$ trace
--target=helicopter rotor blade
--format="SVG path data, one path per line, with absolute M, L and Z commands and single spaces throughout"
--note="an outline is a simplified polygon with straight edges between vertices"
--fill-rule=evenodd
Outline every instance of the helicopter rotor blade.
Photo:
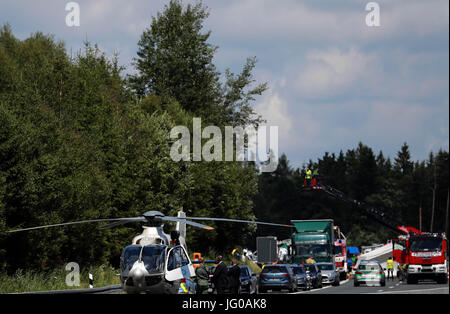
M 112 221 L 115 222 L 121 221 L 124 219 L 135 219 L 133 218 L 118 218 L 114 219 L 101 219 L 87 220 L 72 222 L 56 224 L 46 225 L 27 228 L 13 230 L 5 231 L 8 233 L 13 233 L 25 231 L 41 229 L 55 227 L 63 226 L 80 224 L 89 223 L 110 222 Z
M 163 220 L 175 222 L 178 222 L 183 223 L 197 227 L 207 230 L 211 230 L 215 229 L 209 226 L 187 220 L 183 218 L 173 217 L 168 217 L 166 216 L 161 219 Z
M 102 226 L 101 226 L 97 229 L 102 230 L 109 229 L 118 226 L 129 223 L 134 222 L 145 222 L 147 218 L 143 217 L 133 217 L 131 218 L 122 218 L 116 219 L 116 221 L 112 223 Z
M 186 217 L 186 219 L 195 220 L 203 220 L 214 221 L 229 222 L 244 223 L 255 224 L 272 226 L 285 227 L 294 228 L 294 226 L 292 225 L 280 224 L 264 222 L 245 220 L 240 220 L 232 219 L 220 218 L 200 217 Z

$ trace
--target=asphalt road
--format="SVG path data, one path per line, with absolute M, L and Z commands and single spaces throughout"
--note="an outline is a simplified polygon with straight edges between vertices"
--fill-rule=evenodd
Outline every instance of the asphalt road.
M 421 281 L 417 284 L 408 284 L 405 282 L 401 282 L 397 279 L 387 281 L 385 287 L 375 286 L 370 286 L 362 285 L 358 287 L 354 287 L 352 278 L 341 282 L 341 285 L 336 287 L 332 286 L 325 286 L 320 289 L 315 289 L 308 291 L 301 291 L 291 294 L 449 294 L 449 284 L 438 284 L 433 281 Z M 284 291 L 269 291 L 268 294 L 284 294 L 289 292 L 282 290 Z
M 337 287 L 327 286 L 323 288 L 304 292 L 297 292 L 300 294 L 449 294 L 449 284 L 438 284 L 433 281 L 422 281 L 417 284 L 406 284 L 406 282 L 401 282 L 397 279 L 387 281 L 385 287 L 375 286 L 368 286 L 362 285 L 358 287 L 353 287 L 353 280 L 351 279 L 343 282 Z

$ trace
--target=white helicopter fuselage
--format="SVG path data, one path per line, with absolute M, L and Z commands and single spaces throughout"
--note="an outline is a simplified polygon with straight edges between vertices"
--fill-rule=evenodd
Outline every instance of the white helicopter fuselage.
M 133 238 L 132 245 L 141 247 L 139 258 L 135 261 L 129 270 L 121 270 L 121 284 L 124 291 L 128 293 L 136 293 L 171 294 L 177 294 L 183 279 L 188 279 L 195 276 L 194 268 L 190 260 L 186 249 L 185 234 L 185 224 L 178 224 L 176 229 L 179 233 L 178 241 L 172 241 L 171 236 L 163 232 L 162 226 L 156 227 L 151 227 L 143 226 L 143 233 Z M 149 273 L 142 257 L 143 251 L 146 246 L 165 246 L 165 253 L 164 270 L 157 273 Z

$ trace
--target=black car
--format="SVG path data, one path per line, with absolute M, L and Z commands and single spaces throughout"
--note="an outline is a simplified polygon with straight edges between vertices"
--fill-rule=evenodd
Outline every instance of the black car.
M 240 288 L 239 293 L 244 294 L 256 294 L 257 292 L 257 278 L 256 274 L 252 272 L 251 268 L 248 266 L 241 266 L 240 264 Z
M 322 276 L 320 268 L 315 264 L 306 264 L 305 267 L 308 275 L 309 274 L 310 275 L 313 287 L 314 288 L 321 288 L 323 287 L 322 280 Z
M 306 273 L 306 266 L 302 265 L 293 264 L 291 267 L 297 279 L 297 283 L 298 287 L 302 287 L 304 291 L 309 290 L 312 288 L 312 284 L 310 275 Z

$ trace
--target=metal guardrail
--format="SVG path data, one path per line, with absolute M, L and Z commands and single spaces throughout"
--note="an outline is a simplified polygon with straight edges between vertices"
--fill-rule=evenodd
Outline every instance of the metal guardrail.
M 111 286 L 101 287 L 97 288 L 83 289 L 70 289 L 62 290 L 40 291 L 30 292 L 20 293 L 15 293 L 18 294 L 99 294 L 110 293 L 118 291 L 121 291 L 122 289 L 121 285 L 113 285 Z

